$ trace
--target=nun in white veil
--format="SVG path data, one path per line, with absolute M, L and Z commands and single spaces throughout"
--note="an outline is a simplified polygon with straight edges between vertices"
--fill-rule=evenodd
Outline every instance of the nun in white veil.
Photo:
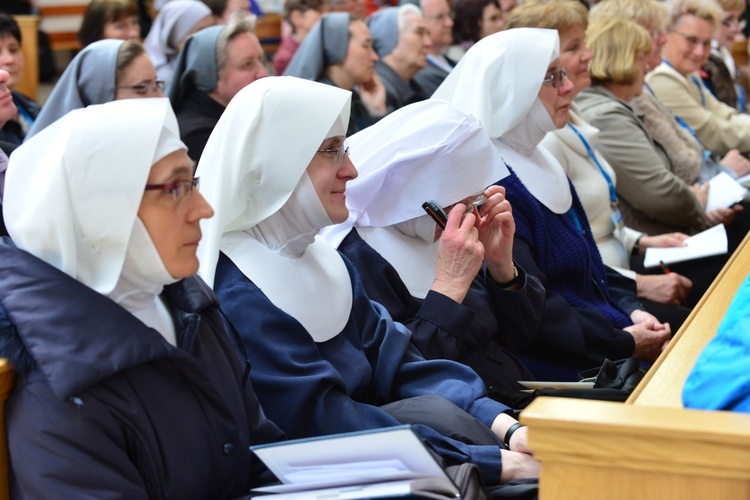
M 539 331 L 526 351 L 527 363 L 539 379 L 574 379 L 579 371 L 601 365 L 605 358 L 616 359 L 637 356 L 653 362 L 669 339 L 669 328 L 641 309 L 636 299 L 634 287 L 603 265 L 581 205 L 562 167 L 556 159 L 539 144 L 546 133 L 564 126 L 569 119 L 570 98 L 573 87 L 558 59 L 559 43 L 557 31 L 532 28 L 518 28 L 491 35 L 473 46 L 434 94 L 433 98 L 446 99 L 464 112 L 473 114 L 480 120 L 512 174 L 499 182 L 513 207 L 516 226 L 513 256 L 528 272 L 541 280 L 548 292 Z
M 166 98 L 119 101 L 72 111 L 19 147 L 10 158 L 3 208 L 12 239 L 0 239 L 0 352 L 19 376 L 5 409 L 13 497 L 44 498 L 52 492 L 63 498 L 166 498 L 230 498 L 245 494 L 265 470 L 247 446 L 281 439 L 284 435 L 265 418 L 250 385 L 246 383 L 246 366 L 222 320 L 214 293 L 194 275 L 198 267 L 196 249 L 200 236 L 199 220 L 211 216 L 213 211 L 197 190 L 192 164 L 179 137 L 176 119 Z M 228 460 L 226 446 L 238 447 Z
M 492 184 L 508 173 L 499 155 L 478 121 L 441 100 L 429 100 L 402 108 L 347 140 L 360 175 L 349 183 L 346 200 L 351 214 L 346 223 L 333 227 L 323 234 L 357 267 L 369 297 L 385 306 L 394 319 L 405 324 L 412 332 L 412 341 L 427 358 L 453 359 L 471 367 L 483 378 L 491 397 L 510 404 L 516 391 L 522 388 L 517 382 L 533 376 L 512 352 L 524 347 L 534 335 L 543 307 L 544 291 L 539 282 L 513 264 L 512 255 L 514 226 L 510 204 L 504 198 L 504 189 Z M 475 200 L 477 193 L 483 193 L 482 208 L 461 220 L 467 205 L 454 208 L 461 224 L 449 223 L 436 242 L 436 224 L 421 208 L 424 201 L 433 199 L 442 207 L 451 207 L 468 197 Z
M 350 92 L 332 86 L 290 77 L 273 77 L 256 81 L 239 92 L 228 106 L 207 143 L 197 170 L 203 181 L 203 192 L 216 209 L 216 216 L 205 225 L 206 240 L 199 250 L 202 276 L 213 285 L 228 318 L 241 337 L 252 365 L 251 378 L 266 413 L 291 437 L 305 437 L 397 425 L 400 421 L 380 407 L 393 402 L 440 395 L 440 408 L 453 407 L 454 413 L 437 412 L 435 422 L 442 416 L 447 429 L 452 415 L 465 415 L 483 429 L 488 443 L 467 445 L 422 424 L 416 428 L 449 464 L 475 462 L 489 485 L 505 479 L 536 474 L 536 461 L 527 453 L 525 428 L 513 427 L 511 451 L 498 449 L 498 442 L 515 422 L 506 406 L 485 397 L 485 386 L 474 372 L 461 364 L 444 360 L 425 360 L 410 342 L 410 333 L 402 324 L 394 323 L 384 308 L 368 299 L 355 268 L 318 234 L 322 228 L 348 219 L 345 197 L 346 184 L 357 175 L 347 153 L 344 137 L 349 118 Z M 500 461 L 508 453 L 519 460 Z

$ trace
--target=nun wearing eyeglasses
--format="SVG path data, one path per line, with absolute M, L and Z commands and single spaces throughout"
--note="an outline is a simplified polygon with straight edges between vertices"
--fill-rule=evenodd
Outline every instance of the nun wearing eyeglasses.
M 412 343 L 409 329 L 393 321 L 385 308 L 369 300 L 355 267 L 317 233 L 324 227 L 347 220 L 346 184 L 358 175 L 345 150 L 344 138 L 349 118 L 350 93 L 336 87 L 290 77 L 271 77 L 251 83 L 230 102 L 207 144 L 198 167 L 203 192 L 216 209 L 216 216 L 205 225 L 206 240 L 199 250 L 202 276 L 213 286 L 232 325 L 238 331 L 252 366 L 251 379 L 266 413 L 290 437 L 299 438 L 393 426 L 403 422 L 417 424 L 417 432 L 431 444 L 449 465 L 471 462 L 477 465 L 486 483 L 492 485 L 517 477 L 536 477 L 538 465 L 526 446 L 526 428 L 518 426 L 508 407 L 490 399 L 480 378 L 468 367 L 448 360 L 425 360 Z M 279 147 L 277 137 L 294 137 L 294 141 Z M 499 448 L 505 438 L 511 450 Z
M 149 97 L 163 97 L 164 83 L 157 80 L 156 70 L 142 44 L 136 40 L 127 41 L 108 39 L 92 43 L 79 52 L 69 64 L 55 85 L 46 102 L 26 137 L 26 141 L 70 111 L 94 104 L 101 104 L 115 100 Z
M 614 360 L 634 356 L 653 363 L 670 338 L 669 327 L 641 309 L 636 300 L 633 283 L 603 265 L 581 204 L 560 163 L 539 144 L 546 133 L 564 126 L 568 122 L 571 94 L 574 87 L 558 60 L 559 42 L 557 30 L 518 28 L 485 37 L 472 47 L 432 97 L 448 100 L 461 110 L 479 119 L 512 174 L 500 181 L 512 206 L 516 229 L 512 256 L 528 273 L 540 279 L 547 292 L 541 323 L 537 333 L 523 353 L 528 365 L 539 379 L 576 380 L 578 371 L 599 366 L 607 358 Z
M 355 264 L 370 298 L 384 305 L 394 319 L 406 325 L 412 332 L 412 341 L 425 357 L 456 360 L 473 368 L 484 381 L 490 396 L 508 404 L 512 402 L 508 397 L 520 388 L 518 380 L 530 380 L 531 373 L 511 352 L 526 346 L 534 334 L 543 308 L 544 290 L 539 282 L 514 264 L 512 258 L 514 224 L 510 204 L 504 199 L 504 189 L 491 184 L 508 173 L 499 155 L 477 120 L 460 112 L 444 101 L 430 100 L 401 108 L 372 127 L 349 138 L 347 142 L 360 175 L 347 186 L 348 221 L 325 230 L 325 237 Z M 422 204 L 431 198 L 442 207 L 452 207 L 445 230 L 441 230 L 422 208 Z M 479 210 L 470 204 L 481 193 Z
M 0 356 L 8 359 L 18 378 L 5 407 L 10 467 L 10 491 L 13 498 L 85 498 L 232 498 L 245 494 L 268 473 L 247 447 L 284 438 L 282 432 L 265 417 L 246 375 L 249 369 L 223 319 L 214 293 L 194 274 L 199 267 L 195 251 L 202 234 L 198 222 L 214 213 L 197 190 L 192 163 L 179 139 L 177 122 L 166 98 L 114 102 L 73 111 L 18 148 L 11 157 L 3 206 L 11 238 L 0 240 Z

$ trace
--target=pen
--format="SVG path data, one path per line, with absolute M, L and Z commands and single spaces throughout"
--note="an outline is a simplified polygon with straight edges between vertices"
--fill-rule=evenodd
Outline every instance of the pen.
M 659 265 L 664 274 L 670 274 L 671 271 L 670 270 L 666 263 L 664 261 L 661 261 L 660 260 Z

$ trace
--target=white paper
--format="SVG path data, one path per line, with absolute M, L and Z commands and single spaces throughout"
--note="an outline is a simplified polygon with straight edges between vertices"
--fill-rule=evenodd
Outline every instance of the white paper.
M 706 209 L 706 213 L 719 208 L 727 208 L 742 200 L 747 192 L 747 189 L 725 172 L 722 172 L 709 180 L 709 184 L 708 199 Z
M 644 260 L 644 267 L 651 268 L 659 266 L 661 261 L 668 264 L 717 255 L 726 254 L 728 250 L 728 246 L 726 230 L 723 224 L 719 224 L 711 228 L 695 235 L 685 240 L 684 242 L 686 246 L 682 247 L 654 248 L 647 248 Z
M 289 493 L 316 490 L 334 487 L 346 489 L 356 486 L 409 479 L 428 480 L 454 487 L 442 468 L 409 426 L 397 427 L 263 445 L 251 448 L 283 484 L 258 488 L 253 491 L 260 492 Z M 360 498 L 354 496 L 345 498 Z

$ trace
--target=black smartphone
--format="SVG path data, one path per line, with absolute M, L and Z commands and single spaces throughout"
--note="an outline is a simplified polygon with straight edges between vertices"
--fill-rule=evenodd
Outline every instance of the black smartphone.
M 422 207 L 432 218 L 440 228 L 442 230 L 444 230 L 446 226 L 448 218 L 446 214 L 442 208 L 433 200 L 428 200 L 422 204 Z

